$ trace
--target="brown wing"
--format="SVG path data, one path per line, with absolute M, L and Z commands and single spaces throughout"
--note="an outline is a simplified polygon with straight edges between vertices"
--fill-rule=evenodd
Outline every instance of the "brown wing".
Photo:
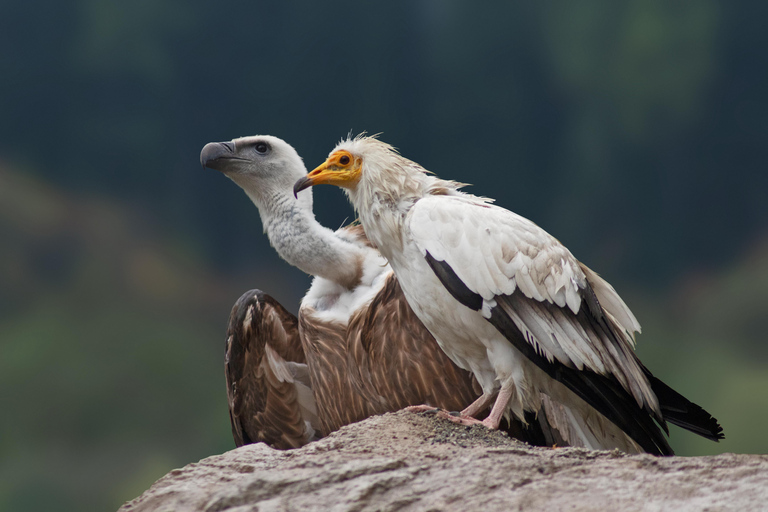
M 455 365 L 438 346 L 434 338 L 415 315 L 406 301 L 396 277 L 392 274 L 387 277 L 384 285 L 367 308 L 361 309 L 351 318 L 348 329 L 348 347 L 352 377 L 360 388 L 369 394 L 385 397 L 387 410 L 397 410 L 410 405 L 428 404 L 451 411 L 463 410 L 479 396 L 479 389 L 474 389 L 471 374 Z
M 359 393 L 352 382 L 348 366 L 346 332 L 346 326 L 339 323 L 321 320 L 312 308 L 304 305 L 299 312 L 300 331 L 307 361 L 311 383 L 316 402 L 321 433 L 325 435 L 341 427 L 387 410 L 374 398 Z
M 302 377 L 306 372 L 305 359 L 299 337 L 297 319 L 270 296 L 258 290 L 251 290 L 239 298 L 232 310 L 227 331 L 225 362 L 225 372 L 229 409 L 233 436 L 237 446 L 262 441 L 275 448 L 284 449 L 299 447 L 310 441 L 314 436 L 313 428 L 308 422 L 316 421 L 313 416 L 315 406 L 311 391 Z

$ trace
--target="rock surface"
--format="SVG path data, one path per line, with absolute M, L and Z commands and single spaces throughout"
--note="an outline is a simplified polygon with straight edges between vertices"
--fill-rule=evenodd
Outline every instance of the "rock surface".
M 278 451 L 261 444 L 248 445 L 171 471 L 137 499 L 122 505 L 120 512 L 159 511 L 289 511 L 302 510 L 345 511 L 560 510 L 579 511 L 592 510 L 673 511 L 768 510 L 768 455 L 723 455 L 691 458 L 638 455 L 629 456 L 619 452 L 597 452 L 574 448 L 535 448 L 479 426 L 467 428 L 430 416 L 401 411 L 374 417 L 348 427 L 298 450 Z

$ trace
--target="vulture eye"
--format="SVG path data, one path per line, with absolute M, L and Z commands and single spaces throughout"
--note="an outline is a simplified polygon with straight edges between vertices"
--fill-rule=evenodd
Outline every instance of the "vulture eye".
M 270 148 L 268 144 L 265 142 L 257 142 L 254 147 L 255 151 L 260 154 L 266 154 Z
M 349 155 L 342 155 L 339 159 L 339 163 L 342 165 L 347 165 L 350 163 L 350 159 Z

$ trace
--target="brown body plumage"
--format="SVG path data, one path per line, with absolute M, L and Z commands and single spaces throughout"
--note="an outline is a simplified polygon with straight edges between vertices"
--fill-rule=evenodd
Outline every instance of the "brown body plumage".
M 452 411 L 461 410 L 474 400 L 477 390 L 473 388 L 471 374 L 459 368 L 442 352 L 432 336 L 415 316 L 404 297 L 399 284 L 394 274 L 390 274 L 381 290 L 371 302 L 369 307 L 359 310 L 352 316 L 348 327 L 349 369 L 353 383 L 361 383 L 362 391 L 373 402 L 378 397 L 384 398 L 386 411 L 398 410 L 410 405 L 426 404 Z
M 319 414 L 320 430 L 325 435 L 347 424 L 359 421 L 379 412 L 380 408 L 378 404 L 358 392 L 350 379 L 346 349 L 346 326 L 339 323 L 322 321 L 316 318 L 314 309 L 303 308 L 300 313 L 300 323 L 301 335 L 306 354 L 312 386 Z

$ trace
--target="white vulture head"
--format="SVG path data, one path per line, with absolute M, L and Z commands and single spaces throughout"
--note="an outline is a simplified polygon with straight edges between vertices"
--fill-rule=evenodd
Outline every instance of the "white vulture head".
M 200 159 L 202 166 L 220 171 L 242 188 L 263 214 L 271 205 L 270 202 L 279 198 L 288 197 L 294 183 L 306 175 L 306 169 L 301 158 L 292 146 L 279 138 L 267 135 L 240 137 L 228 142 L 214 142 L 206 144 L 201 152 Z M 300 198 L 301 207 L 312 210 L 312 196 L 309 192 Z
M 391 172 L 393 162 L 392 157 L 398 154 L 396 150 L 391 146 L 372 137 L 359 137 L 340 142 L 331 153 L 325 162 L 312 171 L 305 179 L 297 182 L 294 187 L 295 193 L 315 185 L 326 184 L 338 186 L 348 191 L 355 191 L 362 176 L 363 166 L 366 166 L 366 175 Z

